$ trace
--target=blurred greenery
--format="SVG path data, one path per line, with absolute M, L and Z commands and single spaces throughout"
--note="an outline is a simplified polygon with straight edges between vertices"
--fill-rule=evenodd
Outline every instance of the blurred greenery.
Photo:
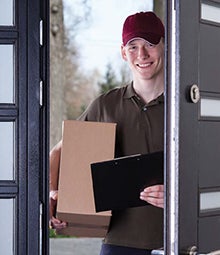
M 69 238 L 73 236 L 60 235 L 56 233 L 56 230 L 52 229 L 50 229 L 49 232 L 49 238 Z
M 118 81 L 117 80 L 115 73 L 112 67 L 111 63 L 108 63 L 107 65 L 107 69 L 105 74 L 104 77 L 104 81 L 102 82 L 98 82 L 99 87 L 100 91 L 100 93 L 104 93 L 116 87 L 120 87 L 121 83 Z

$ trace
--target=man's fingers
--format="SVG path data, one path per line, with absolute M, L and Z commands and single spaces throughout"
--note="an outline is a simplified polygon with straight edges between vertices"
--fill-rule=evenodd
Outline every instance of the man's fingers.
M 155 206 L 163 208 L 164 206 L 164 186 L 162 185 L 155 185 L 145 188 L 140 194 L 140 199 L 145 201 Z
M 50 221 L 50 224 L 51 228 L 57 229 L 61 229 L 67 226 L 67 223 L 58 219 L 54 217 L 52 217 Z
M 153 185 L 155 186 L 150 186 L 144 189 L 144 192 L 164 192 L 164 185 Z

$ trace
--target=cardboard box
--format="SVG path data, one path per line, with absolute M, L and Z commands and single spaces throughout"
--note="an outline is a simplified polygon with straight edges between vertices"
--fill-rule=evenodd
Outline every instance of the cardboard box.
M 63 121 L 63 140 L 61 157 L 59 181 L 57 211 L 57 218 L 62 220 L 68 222 L 68 227 L 58 231 L 58 234 L 62 234 L 74 236 L 87 237 L 102 237 L 106 234 L 110 220 L 111 215 L 111 211 L 96 213 L 93 192 L 90 163 L 113 159 L 114 158 L 115 136 L 116 123 L 108 123 L 92 122 L 71 120 Z

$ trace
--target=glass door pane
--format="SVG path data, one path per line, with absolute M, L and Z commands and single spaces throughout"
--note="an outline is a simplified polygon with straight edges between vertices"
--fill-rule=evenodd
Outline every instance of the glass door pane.
M 204 192 L 200 193 L 200 211 L 209 210 L 213 210 L 220 209 L 220 191 L 215 191 L 211 192 L 212 191 L 208 192 Z
M 9 44 L 5 45 L 1 44 L 0 47 L 0 67 L 1 65 L 0 72 L 0 103 L 14 103 L 14 46 Z
M 205 20 L 214 22 L 219 23 L 220 23 L 220 4 L 212 1 L 204 0 L 203 0 L 201 6 L 201 18 Z
M 200 114 L 201 116 L 212 117 L 220 117 L 220 99 L 214 98 L 201 98 L 201 102 L 200 100 L 201 105 L 200 110 Z
M 12 0 L 0 0 L 0 26 L 10 26 L 14 25 L 14 1 Z
M 14 126 L 13 122 L 0 122 L 0 142 L 1 140 L 0 149 L 0 157 L 1 167 L 0 176 L 0 180 L 13 180 L 14 178 Z
M 0 236 L 1 243 L 0 248 L 0 254 L 14 255 L 14 243 L 15 239 L 14 222 L 15 222 L 14 217 L 14 199 L 0 199 L 0 229 L 1 227 Z

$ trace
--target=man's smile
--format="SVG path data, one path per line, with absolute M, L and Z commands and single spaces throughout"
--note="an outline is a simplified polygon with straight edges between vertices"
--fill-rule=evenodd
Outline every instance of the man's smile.
M 140 64 L 142 63 L 135 64 L 139 67 L 142 68 L 146 68 L 152 65 L 154 63 L 152 62 L 148 63 L 146 63 Z

